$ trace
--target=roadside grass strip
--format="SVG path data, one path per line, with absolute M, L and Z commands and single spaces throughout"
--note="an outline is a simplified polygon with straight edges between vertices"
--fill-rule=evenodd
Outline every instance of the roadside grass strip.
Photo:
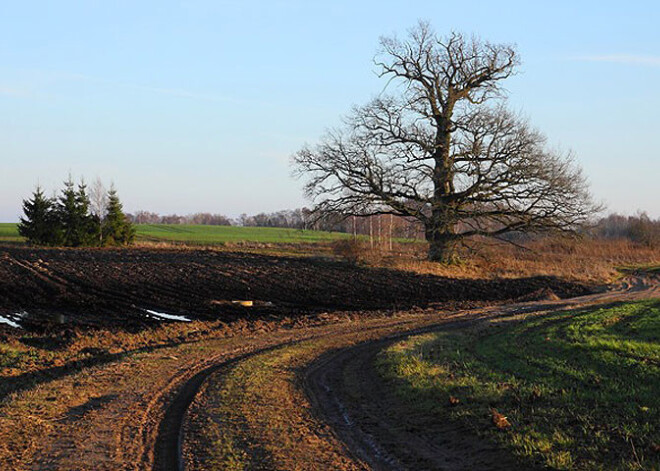
M 303 393 L 297 386 L 297 371 L 328 347 L 324 341 L 309 341 L 254 356 L 239 363 L 227 372 L 219 372 L 207 382 L 192 407 L 188 420 L 197 421 L 193 427 L 198 429 L 197 435 L 205 438 L 204 443 L 198 443 L 196 453 L 189 458 L 187 469 L 221 470 L 294 469 L 331 469 L 352 470 L 357 469 L 353 463 L 339 452 L 341 446 L 330 438 L 330 433 L 326 425 L 318 423 L 312 416 Z
M 484 327 L 416 336 L 394 344 L 380 352 L 377 361 L 378 371 L 404 402 L 410 413 L 431 415 L 439 421 L 456 421 L 469 426 L 476 436 L 495 441 L 522 458 L 539 465 L 555 469 L 618 470 L 660 469 L 660 300 L 649 300 L 534 317 L 516 323 L 494 322 Z

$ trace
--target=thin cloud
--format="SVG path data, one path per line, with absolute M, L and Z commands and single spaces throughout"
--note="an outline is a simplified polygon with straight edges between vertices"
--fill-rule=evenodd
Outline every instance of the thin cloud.
M 240 103 L 240 101 L 231 97 L 207 94 L 199 93 L 183 89 L 168 88 L 162 87 L 157 87 L 133 83 L 82 75 L 71 75 L 75 78 L 92 82 L 100 83 L 118 87 L 127 88 L 165 95 L 204 101 L 217 102 L 223 102 Z
M 0 87 L 0 95 L 16 96 L 18 93 L 18 91 L 14 89 L 12 89 Z
M 0 95 L 2 96 L 19 97 L 26 97 L 30 94 L 27 91 L 15 88 L 5 87 L 0 85 Z
M 177 97 L 218 103 L 219 102 L 243 104 L 243 100 L 227 96 L 209 94 L 183 89 L 152 86 L 77 73 L 45 70 L 25 69 L 24 71 L 31 77 L 29 81 L 37 83 L 32 83 L 32 88 L 42 88 L 56 82 L 66 81 L 73 82 L 84 82 L 120 88 L 138 90 L 146 92 Z M 0 95 L 19 96 L 24 97 L 29 95 L 27 91 L 0 85 Z
M 612 54 L 610 55 L 591 55 L 574 57 L 573 60 L 588 62 L 601 62 L 612 63 L 628 65 L 660 66 L 660 56 L 646 56 L 640 55 L 618 54 Z
M 166 95 L 192 99 L 213 102 L 225 102 L 240 103 L 240 101 L 229 97 L 198 93 L 182 89 L 177 89 L 157 87 L 147 86 L 135 84 L 119 82 L 110 82 L 116 85 Z

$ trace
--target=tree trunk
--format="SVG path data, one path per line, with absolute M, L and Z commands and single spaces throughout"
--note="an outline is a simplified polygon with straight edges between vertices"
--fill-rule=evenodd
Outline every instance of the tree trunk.
M 447 264 L 456 264 L 459 260 L 457 249 L 458 237 L 452 231 L 450 227 L 427 227 L 426 232 L 426 239 L 429 244 L 428 259 L 431 261 Z

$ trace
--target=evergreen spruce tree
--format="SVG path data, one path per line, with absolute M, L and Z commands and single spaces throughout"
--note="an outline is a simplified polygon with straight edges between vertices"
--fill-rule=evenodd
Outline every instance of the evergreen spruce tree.
M 86 192 L 86 187 L 83 183 L 79 184 L 77 191 L 70 176 L 58 200 L 57 212 L 62 230 L 63 245 L 72 247 L 94 245 L 98 243 L 100 226 L 100 222 L 98 218 L 91 215 L 89 211 L 90 202 Z
M 122 205 L 113 187 L 108 193 L 108 201 L 105 209 L 105 218 L 102 223 L 103 214 L 91 213 L 91 202 L 84 181 L 76 187 L 70 175 L 58 198 L 46 198 L 40 186 L 36 188 L 31 199 L 22 201 L 25 215 L 19 223 L 19 232 L 30 244 L 41 245 L 62 245 L 71 247 L 109 245 L 130 245 L 135 239 L 135 230 L 123 211 Z
M 102 228 L 103 240 L 105 245 L 129 245 L 134 241 L 135 235 L 135 229 L 124 213 L 122 205 L 115 189 L 112 186 L 108 194 L 108 202 Z
M 84 181 L 79 184 L 76 196 L 76 200 L 78 207 L 78 212 L 81 216 L 80 229 L 80 233 L 81 245 L 86 246 L 90 246 L 99 245 L 101 226 L 101 221 L 98 215 L 91 214 L 91 202 L 87 191 L 87 187 Z
M 64 184 L 65 186 L 58 200 L 57 207 L 57 212 L 62 230 L 62 241 L 64 246 L 75 246 L 80 245 L 80 240 L 79 231 L 81 218 L 78 209 L 76 193 L 73 181 L 70 176 Z
M 34 192 L 31 200 L 23 200 L 23 210 L 25 217 L 21 218 L 18 228 L 19 234 L 26 238 L 29 244 L 38 245 L 57 245 L 60 241 L 61 237 L 61 233 L 58 221 L 54 211 L 54 205 L 52 200 L 45 197 L 42 188 L 38 186 Z

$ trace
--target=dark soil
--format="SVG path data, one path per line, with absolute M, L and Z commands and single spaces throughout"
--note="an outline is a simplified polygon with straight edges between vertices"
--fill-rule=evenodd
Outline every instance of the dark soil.
M 562 298 L 586 294 L 589 290 L 584 286 L 550 277 L 538 277 L 509 280 L 461 280 L 394 270 L 361 267 L 334 261 L 207 250 L 137 249 L 43 249 L 7 246 L 0 249 L 0 315 L 10 315 L 24 311 L 29 313 L 19 321 L 27 328 L 38 328 L 46 323 L 138 327 L 159 322 L 146 314 L 146 309 L 169 314 L 184 315 L 191 319 L 220 319 L 228 322 L 238 318 L 275 317 L 340 310 L 347 311 L 424 308 L 441 305 L 445 307 L 512 300 L 543 290 L 550 290 Z M 253 308 L 233 304 L 234 300 L 253 300 Z

